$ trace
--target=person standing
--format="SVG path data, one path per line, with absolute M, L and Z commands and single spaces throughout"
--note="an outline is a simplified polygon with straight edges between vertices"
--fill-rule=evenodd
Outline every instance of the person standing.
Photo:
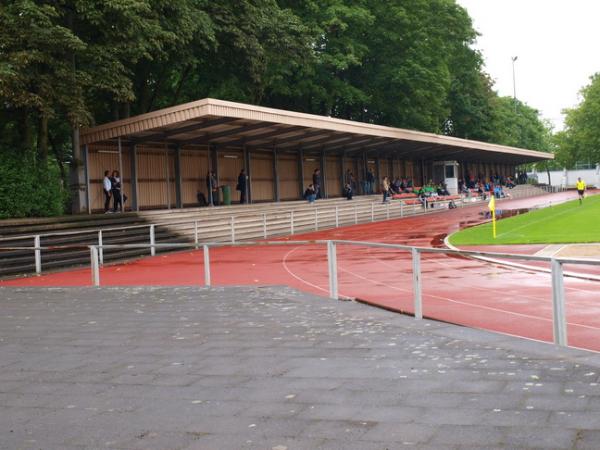
M 369 195 L 373 194 L 374 190 L 373 188 L 374 186 L 375 179 L 374 174 L 371 168 L 369 168 L 366 176 L 367 186 L 367 192 Z
M 240 192 L 240 204 L 245 204 L 246 202 L 247 177 L 243 168 L 238 176 L 236 189 Z
M 581 205 L 585 195 L 586 185 L 585 181 L 583 181 L 579 176 L 576 186 L 578 193 L 579 200 L 579 204 Z
M 321 182 L 320 171 L 318 168 L 314 170 L 312 178 L 313 182 L 312 184 L 315 192 L 315 198 L 317 199 L 322 198 L 321 189 Z
M 208 199 L 209 205 L 214 206 L 218 206 L 219 202 L 218 189 L 216 177 L 214 171 L 208 171 L 206 179 Z
M 113 207 L 113 212 L 119 212 L 122 208 L 121 185 L 121 181 L 120 174 L 118 170 L 114 170 L 110 179 L 112 187 Z
M 383 197 L 383 201 L 385 204 L 388 200 L 390 185 L 389 179 L 386 175 L 383 179 L 382 184 Z
M 104 205 L 104 212 L 105 214 L 110 212 L 110 202 L 112 195 L 112 184 L 111 180 L 109 176 L 109 171 L 105 169 L 104 174 L 103 183 Z

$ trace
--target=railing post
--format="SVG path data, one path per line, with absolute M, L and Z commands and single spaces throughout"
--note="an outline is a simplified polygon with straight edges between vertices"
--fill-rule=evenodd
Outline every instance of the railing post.
M 336 245 L 334 241 L 329 240 L 327 243 L 328 267 L 329 279 L 329 292 L 330 298 L 337 300 L 339 298 L 338 293 L 337 262 Z
M 92 285 L 97 287 L 100 286 L 99 262 L 98 248 L 94 246 L 90 246 L 91 267 L 92 277 Z
M 232 244 L 235 243 L 235 220 L 234 216 L 231 216 L 230 222 L 231 234 L 231 242 Z
M 290 211 L 290 234 L 293 235 L 294 235 L 294 210 Z
M 400 203 L 400 217 L 402 218 L 404 215 L 403 209 L 404 203 L 405 202 L 401 200 Z
M 413 282 L 414 304 L 414 313 L 415 319 L 419 319 L 419 320 L 423 318 L 422 309 L 422 292 L 421 279 L 420 258 L 420 254 L 417 248 L 412 247 L 412 260 Z
M 209 246 L 207 245 L 203 245 L 203 250 L 204 272 L 204 285 L 208 287 L 212 286 L 211 285 L 211 278 L 210 263 Z
M 318 230 L 318 210 L 319 209 L 315 208 L 314 221 L 314 229 L 317 230 Z
M 551 262 L 552 286 L 553 322 L 553 328 L 554 344 L 562 346 L 567 346 L 567 327 L 565 303 L 565 296 L 563 274 L 562 263 L 552 257 Z
M 354 205 L 354 214 L 355 224 L 358 224 L 358 216 L 357 207 L 358 206 Z
M 388 221 L 390 218 L 390 203 L 386 203 L 386 214 Z
M 98 248 L 99 260 L 99 264 L 103 266 L 104 262 L 103 247 L 103 235 L 102 230 L 98 230 Z
M 263 213 L 263 236 L 265 240 L 267 237 L 267 218 L 266 213 Z
M 374 204 L 372 201 L 371 206 L 371 222 L 374 222 Z
M 156 252 L 155 243 L 155 226 L 156 225 L 152 224 L 150 226 L 150 238 L 151 252 L 151 256 L 155 256 Z
M 335 224 L 336 228 L 339 227 L 339 209 L 337 205 L 335 207 Z
M 198 221 L 194 221 L 194 242 L 197 249 L 199 241 L 198 225 Z
M 34 238 L 34 243 L 35 251 L 34 249 L 35 268 L 36 274 L 40 274 L 42 270 L 41 261 L 41 244 L 40 235 L 36 235 Z

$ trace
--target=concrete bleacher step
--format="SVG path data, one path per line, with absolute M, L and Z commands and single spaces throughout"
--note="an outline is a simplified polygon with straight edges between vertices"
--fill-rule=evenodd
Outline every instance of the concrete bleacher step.
M 295 232 L 313 231 L 314 227 L 314 211 L 330 207 L 333 212 L 336 206 L 367 209 L 375 197 L 358 197 L 350 206 L 346 199 L 325 199 L 311 205 L 304 201 L 253 205 L 237 205 L 206 208 L 193 208 L 178 210 L 145 211 L 138 213 L 111 214 L 88 216 L 68 216 L 61 218 L 50 218 L 0 221 L 0 238 L 19 238 L 14 240 L 0 240 L 0 247 L 32 247 L 34 243 L 32 235 L 41 234 L 40 243 L 42 247 L 71 246 L 67 249 L 44 250 L 42 254 L 43 271 L 56 268 L 89 264 L 89 251 L 86 246 L 98 244 L 98 231 L 102 230 L 104 244 L 150 244 L 149 225 L 155 224 L 155 243 L 194 243 L 197 228 L 199 240 L 203 242 L 229 242 L 231 238 L 230 220 L 234 218 L 235 240 L 263 239 L 264 235 L 264 218 L 266 214 L 268 237 L 291 234 L 290 217 L 293 210 Z M 32 250 L 14 250 L 0 252 L 0 276 L 34 273 L 35 262 Z M 105 262 L 150 254 L 149 249 L 104 249 Z M 323 216 L 318 219 L 322 228 L 335 226 L 335 221 Z M 168 251 L 163 248 L 156 251 Z
M 412 215 L 427 213 L 419 204 L 402 203 L 404 208 L 399 212 L 400 201 L 393 200 L 390 206 L 382 205 L 380 195 L 355 197 L 351 202 L 340 198 L 319 200 L 313 205 L 304 201 L 165 210 L 79 216 L 68 216 L 60 218 L 25 219 L 0 221 L 0 247 L 32 247 L 34 243 L 33 235 L 40 234 L 42 247 L 63 246 L 72 247 L 66 249 L 44 250 L 42 254 L 43 271 L 65 267 L 89 265 L 90 257 L 88 245 L 98 245 L 98 231 L 102 230 L 103 245 L 136 244 L 150 244 L 150 224 L 154 224 L 156 244 L 177 243 L 194 243 L 197 236 L 198 242 L 232 242 L 231 223 L 233 219 L 235 241 L 246 240 L 259 240 L 265 238 L 265 224 L 267 237 L 287 236 L 293 232 L 290 222 L 292 214 L 294 219 L 293 230 L 295 234 L 365 222 L 385 220 L 389 217 L 398 218 L 401 214 Z M 28 274 L 35 272 L 34 252 L 30 250 L 0 251 L 0 276 Z M 149 255 L 149 249 L 129 249 L 104 249 L 105 263 Z M 509 191 L 512 198 L 518 198 L 546 194 L 545 190 L 532 186 L 518 186 Z M 157 252 L 175 250 L 157 248 Z M 336 208 L 338 212 L 337 223 L 335 216 Z

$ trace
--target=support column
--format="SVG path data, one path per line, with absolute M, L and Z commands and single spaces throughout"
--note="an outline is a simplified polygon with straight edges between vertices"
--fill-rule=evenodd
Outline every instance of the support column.
M 343 152 L 340 158 L 341 160 L 341 172 L 340 170 L 341 183 L 342 193 L 343 193 L 345 186 L 345 164 L 346 156 L 345 152 Z
M 251 165 L 250 160 L 251 156 L 249 151 L 246 145 L 243 146 L 244 165 L 246 176 L 246 203 L 251 204 L 252 202 L 252 198 Z
M 362 193 L 362 194 L 366 194 L 365 189 L 366 182 L 368 170 L 368 158 L 367 151 L 363 150 L 363 168 L 362 181 L 359 183 L 361 184 L 360 189 Z
M 304 161 L 304 156 L 302 148 L 301 147 L 298 151 L 298 170 L 299 182 L 300 196 L 301 198 L 304 192 L 304 169 L 303 165 Z
M 324 150 L 321 150 L 320 155 L 320 161 L 321 183 L 321 188 L 322 192 L 321 194 L 322 198 L 328 198 L 327 176 L 326 175 L 326 162 Z
M 72 145 L 73 161 L 70 170 L 70 185 L 72 196 L 71 213 L 76 214 L 87 211 L 85 187 L 85 169 L 84 162 L 82 158 L 82 151 L 80 143 L 79 127 L 74 127 L 72 134 Z
M 375 180 L 373 188 L 373 193 L 377 192 L 378 186 L 380 186 L 383 179 L 381 172 L 381 167 L 380 158 L 376 156 L 376 167 L 377 177 Z
M 181 162 L 181 148 L 178 144 L 175 149 L 175 185 L 176 193 L 175 191 L 176 199 L 176 208 L 183 208 L 182 189 Z
M 274 180 L 273 189 L 274 198 L 276 202 L 280 202 L 280 187 L 279 182 L 280 184 L 278 169 L 278 157 L 277 150 L 274 146 L 273 151 L 273 159 L 272 157 L 273 165 L 273 176 Z
M 123 200 L 124 186 L 124 177 L 122 161 L 122 144 L 121 137 L 118 137 L 118 155 L 119 173 L 121 181 L 121 212 L 124 212 L 124 204 Z
M 426 183 L 425 164 L 423 159 L 421 159 L 421 186 L 424 186 Z
M 83 153 L 84 163 L 85 182 L 86 188 L 86 200 L 87 210 L 88 214 L 91 214 L 91 208 L 90 189 L 89 166 L 89 146 L 86 144 L 84 147 L 84 155 Z
M 130 155 L 131 177 L 131 206 L 132 210 L 139 211 L 138 192 L 138 167 L 137 148 L 137 144 L 132 144 L 130 148 Z

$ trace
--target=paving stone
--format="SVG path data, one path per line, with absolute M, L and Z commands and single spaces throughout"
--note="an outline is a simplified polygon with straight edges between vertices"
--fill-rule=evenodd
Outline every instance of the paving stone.
M 352 302 L 334 302 L 282 287 L 209 289 L 194 287 L 127 288 L 0 289 L 0 449 L 187 449 L 330 449 L 359 450 L 409 448 L 429 449 L 564 448 L 600 449 L 600 359 L 594 354 L 431 321 L 414 319 Z

